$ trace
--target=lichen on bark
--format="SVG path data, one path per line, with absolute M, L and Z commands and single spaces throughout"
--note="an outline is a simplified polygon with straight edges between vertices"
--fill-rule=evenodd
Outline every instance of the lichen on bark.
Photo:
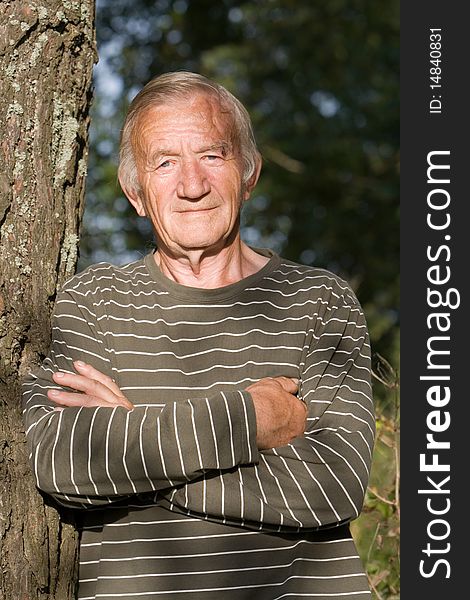
M 75 270 L 81 218 L 83 210 L 88 140 L 89 110 L 92 97 L 92 70 L 96 57 L 94 30 L 94 0 L 16 0 L 1 3 L 0 24 L 0 134 L 0 325 L 0 598 L 26 598 L 30 600 L 69 600 L 74 598 L 77 569 L 77 535 L 70 515 L 61 514 L 42 497 L 35 487 L 28 461 L 20 407 L 21 378 L 47 353 L 50 340 L 50 318 L 57 290 Z

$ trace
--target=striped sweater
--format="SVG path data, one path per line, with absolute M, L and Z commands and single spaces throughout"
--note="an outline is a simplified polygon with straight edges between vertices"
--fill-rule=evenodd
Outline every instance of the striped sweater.
M 146 600 L 157 598 L 219 599 L 338 598 L 370 599 L 370 591 L 347 524 L 360 513 L 371 466 L 375 426 L 370 380 L 370 353 L 367 328 L 361 307 L 347 283 L 328 271 L 292 263 L 267 250 L 270 260 L 260 271 L 234 284 L 215 289 L 192 288 L 172 282 L 159 271 L 152 254 L 123 268 L 100 262 L 69 280 L 56 300 L 50 355 L 24 382 L 24 419 L 31 461 L 38 488 L 54 497 L 61 504 L 81 509 L 80 600 L 100 598 Z M 299 395 L 308 405 L 307 431 L 287 445 L 265 451 L 257 450 L 255 410 L 247 387 L 262 378 L 282 375 L 300 379 Z M 72 360 L 82 359 L 112 377 L 136 408 L 70 407 L 57 412 L 45 393 L 55 385 L 51 377 L 56 370 L 73 372 Z

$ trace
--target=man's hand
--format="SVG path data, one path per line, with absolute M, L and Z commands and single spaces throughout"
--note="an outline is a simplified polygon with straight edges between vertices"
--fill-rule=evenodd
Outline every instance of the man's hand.
M 276 377 L 274 378 L 264 378 L 245 389 L 252 395 L 255 409 L 257 422 L 257 445 L 260 450 L 283 446 L 287 444 L 296 437 L 304 433 L 306 424 L 307 408 L 305 404 L 295 396 L 299 388 L 297 381 L 287 377 Z
M 97 406 L 109 407 L 122 406 L 129 410 L 133 409 L 132 403 L 124 396 L 119 388 L 111 378 L 105 375 L 93 367 L 81 361 L 75 361 L 73 364 L 78 374 L 73 374 L 62 372 L 57 372 L 53 374 L 53 378 L 54 382 L 61 386 L 71 388 L 78 391 L 74 392 L 62 390 L 48 390 L 48 398 L 57 404 L 65 407 L 78 406 L 90 407 Z

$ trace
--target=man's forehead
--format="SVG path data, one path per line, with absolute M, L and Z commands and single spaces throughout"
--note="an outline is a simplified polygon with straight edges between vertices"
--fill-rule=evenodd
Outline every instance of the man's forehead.
M 205 94 L 201 94 L 186 101 L 179 100 L 148 107 L 140 116 L 134 129 L 134 144 L 141 146 L 150 146 L 152 151 L 170 149 L 183 140 L 190 139 L 198 146 L 210 148 L 223 146 L 227 149 L 233 145 L 233 133 L 232 120 L 227 112 L 216 99 Z
M 167 126 L 177 129 L 179 124 L 182 128 L 193 126 L 196 130 L 206 131 L 217 130 L 219 135 L 223 133 L 223 137 L 230 137 L 230 131 L 232 127 L 232 119 L 230 113 L 222 105 L 218 99 L 207 94 L 199 93 L 186 99 L 182 98 L 170 99 L 167 103 L 154 105 L 150 105 L 142 111 L 137 120 L 136 127 L 144 129 L 150 127 L 156 132 L 160 129 L 164 131 Z
M 216 97 L 202 93 L 197 93 L 186 97 L 169 98 L 167 102 L 160 102 L 156 104 L 150 104 L 141 112 L 140 119 L 152 118 L 157 119 L 161 119 L 170 116 L 193 116 L 202 120 L 229 121 L 230 119 L 229 112 Z

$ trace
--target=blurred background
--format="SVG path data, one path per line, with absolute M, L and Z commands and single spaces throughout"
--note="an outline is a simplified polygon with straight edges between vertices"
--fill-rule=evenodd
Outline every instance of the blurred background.
M 90 162 L 80 249 L 79 270 L 100 260 L 122 265 L 147 253 L 154 243 L 148 223 L 134 215 L 117 182 L 118 147 L 120 131 L 128 104 L 148 80 L 163 72 L 175 70 L 197 71 L 223 84 L 245 104 L 251 115 L 264 164 L 260 181 L 244 210 L 241 236 L 250 245 L 269 247 L 292 260 L 329 269 L 350 282 L 366 312 L 371 338 L 378 431 L 372 474 L 363 513 L 352 527 L 376 598 L 399 599 L 399 133 L 399 0 L 328 0 L 261 0 L 257 2 L 195 0 L 97 0 L 97 37 L 99 61 L 94 70 L 95 92 L 90 133 Z

